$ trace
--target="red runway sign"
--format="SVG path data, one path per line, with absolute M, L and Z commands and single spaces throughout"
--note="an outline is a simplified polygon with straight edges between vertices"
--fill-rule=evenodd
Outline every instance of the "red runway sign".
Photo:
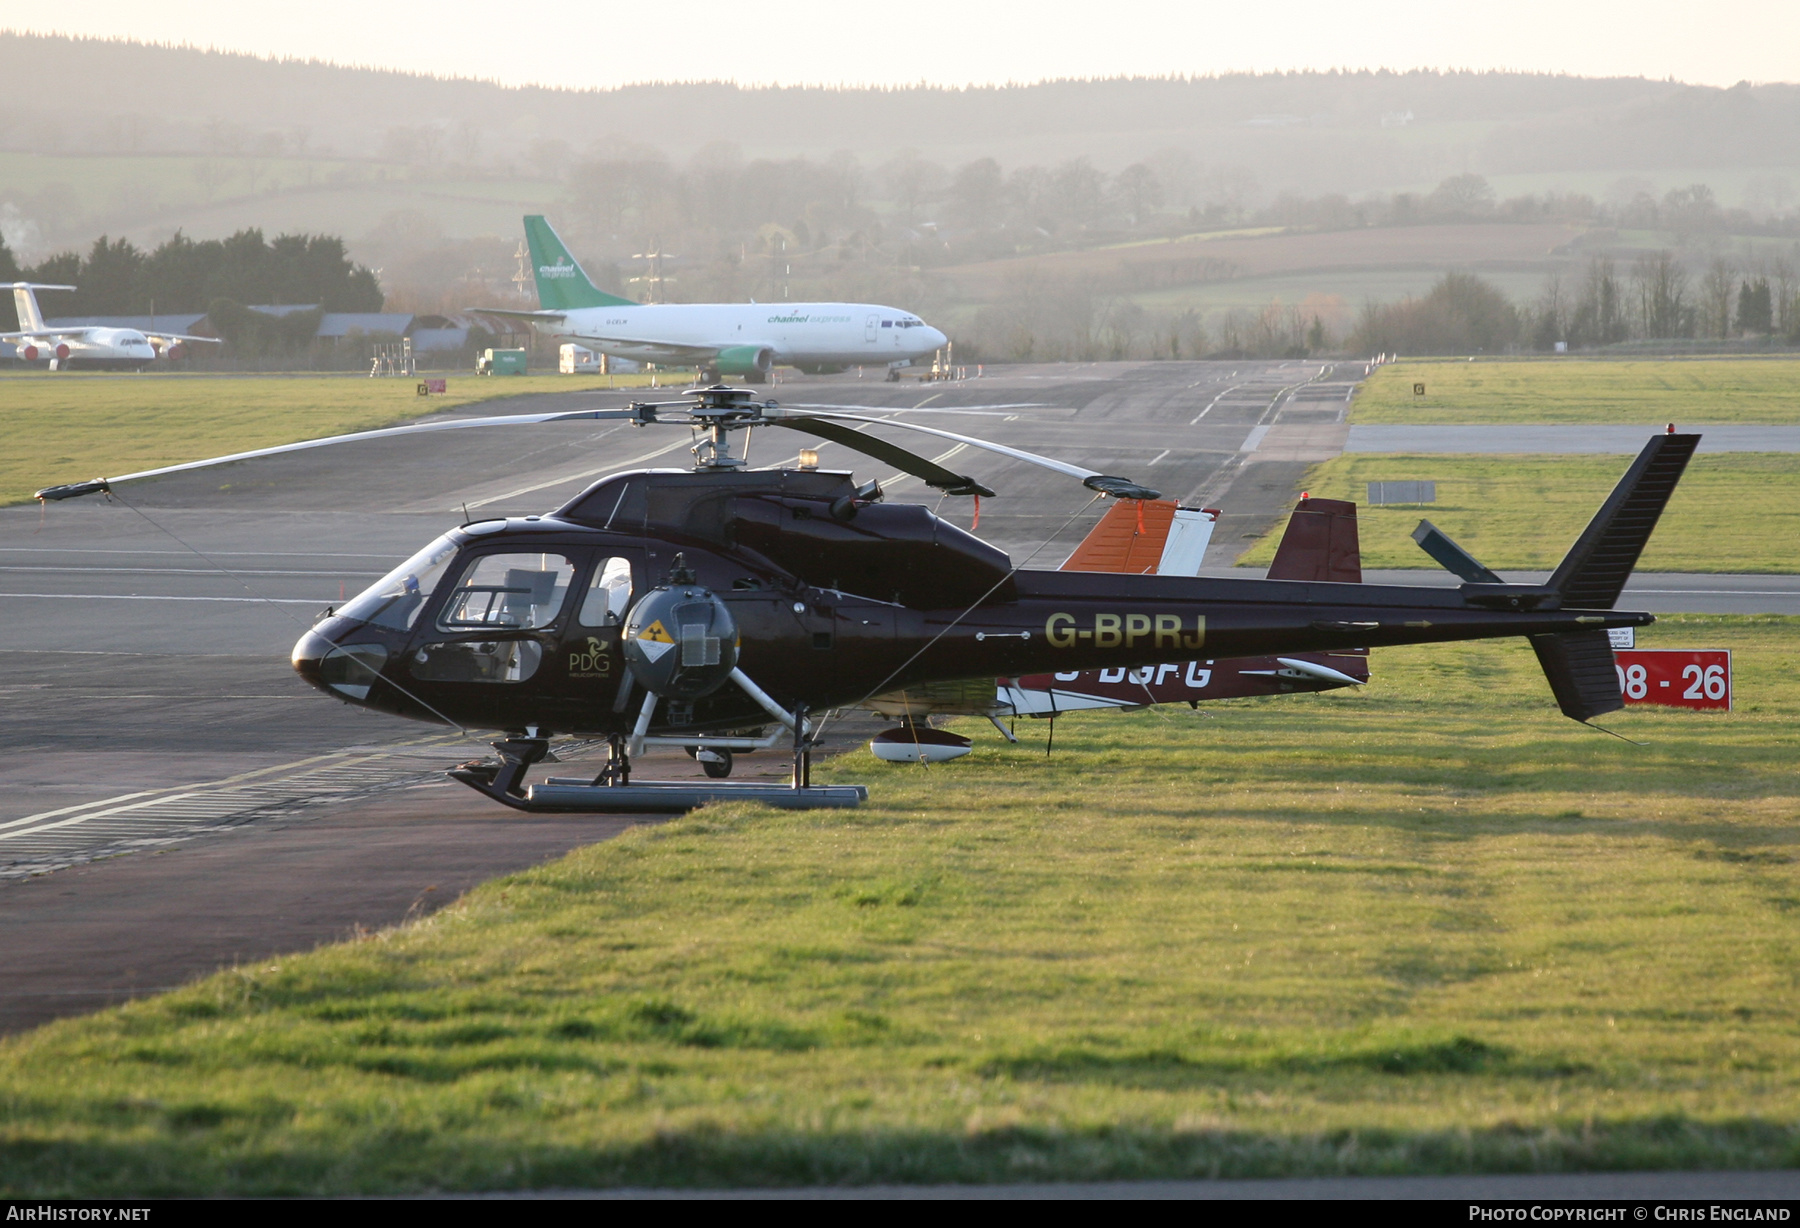
M 1614 653 L 1621 691 L 1626 704 L 1652 704 L 1687 708 L 1729 710 L 1731 706 L 1731 655 L 1729 650 L 1621 650 Z

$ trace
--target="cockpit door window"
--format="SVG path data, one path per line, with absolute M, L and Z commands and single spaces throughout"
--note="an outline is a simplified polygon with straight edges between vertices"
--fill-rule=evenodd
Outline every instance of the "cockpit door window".
M 542 628 L 554 622 L 564 605 L 574 573 L 574 565 L 560 553 L 490 553 L 471 560 L 438 615 L 437 626 L 442 631 L 468 631 L 494 629 L 527 630 Z
M 632 576 L 630 560 L 616 556 L 603 559 L 597 564 L 577 617 L 580 626 L 593 628 L 616 626 L 623 622 L 632 594 Z

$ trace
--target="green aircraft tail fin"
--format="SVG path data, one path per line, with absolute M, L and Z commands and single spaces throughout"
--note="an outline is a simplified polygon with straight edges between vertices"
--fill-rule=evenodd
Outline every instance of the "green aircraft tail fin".
M 538 294 L 540 307 L 546 311 L 608 306 L 637 306 L 632 300 L 608 294 L 597 289 L 544 217 L 539 214 L 524 217 L 524 226 Z

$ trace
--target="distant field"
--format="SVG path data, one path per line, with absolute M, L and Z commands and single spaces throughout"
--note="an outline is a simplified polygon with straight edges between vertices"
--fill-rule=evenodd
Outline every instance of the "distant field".
M 179 991 L 0 1042 L 0 1190 L 9 1196 L 371 1192 L 616 1185 L 785 1185 L 1368 1173 L 1790 1167 L 1800 1162 L 1800 995 L 1792 972 L 1800 955 L 1799 619 L 1665 618 L 1644 644 L 1733 648 L 1738 708 L 1728 715 L 1635 711 L 1608 719 L 1638 747 L 1557 716 L 1529 648 L 1519 643 L 1378 651 L 1366 691 L 1062 719 L 1050 759 L 1037 723 L 1010 749 L 983 727 L 971 758 L 930 770 L 847 756 L 823 774 L 871 783 L 872 803 L 854 812 L 785 813 L 726 807 L 636 832 L 480 888 L 435 918 L 344 944 L 240 967 Z
M 86 231 L 99 227 L 152 247 L 177 226 L 192 239 L 219 238 L 245 227 L 259 227 L 271 237 L 284 231 L 337 234 L 355 241 L 397 210 L 423 211 L 449 235 L 517 234 L 521 214 L 552 207 L 564 190 L 557 182 L 525 178 L 500 181 L 420 178 L 415 167 L 340 158 L 171 155 L 47 155 L 0 151 L 0 184 L 43 224 L 53 217 L 63 230 L 79 222 Z M 49 250 L 88 247 L 92 239 L 77 243 L 48 240 Z
M 1365 300 L 1392 302 L 1409 296 L 1422 298 L 1441 277 L 1443 271 L 1424 267 L 1399 266 L 1369 269 L 1340 269 L 1235 278 L 1130 294 L 1131 301 L 1153 312 L 1199 311 L 1203 314 L 1234 309 L 1256 312 L 1277 299 L 1285 305 L 1300 306 L 1308 315 L 1319 314 L 1333 336 L 1344 337 L 1354 325 L 1355 314 Z M 1483 271 L 1483 278 L 1516 301 L 1528 301 L 1540 293 L 1545 275 L 1539 270 Z
M 567 392 L 591 382 L 562 376 L 449 377 L 447 396 L 417 397 L 414 380 L 320 376 L 266 377 L 90 374 L 74 372 L 52 376 L 33 374 L 0 374 L 0 433 L 8 442 L 0 461 L 0 504 L 22 502 L 42 486 L 134 471 L 321 436 L 392 425 L 409 418 L 476 401 L 535 392 Z
M 1345 454 L 1312 470 L 1304 482 L 1311 494 L 1357 502 L 1363 565 L 1368 568 L 1436 568 L 1409 536 L 1421 518 L 1429 519 L 1492 569 L 1553 569 L 1631 462 L 1626 456 L 1417 456 Z M 1800 504 L 1782 494 L 1800 483 L 1800 455 L 1728 453 L 1696 456 L 1684 476 L 1638 565 L 1646 571 L 1800 573 Z M 1438 501 L 1428 506 L 1368 507 L 1366 482 L 1384 480 L 1434 480 Z M 1267 566 L 1285 528 L 1284 520 L 1239 560 L 1242 565 Z
M 1745 359 L 1596 360 L 1568 359 L 1402 361 L 1378 369 L 1356 396 L 1350 418 L 1357 423 L 1722 423 L 1800 423 L 1800 359 Z M 1414 383 L 1426 385 L 1426 396 L 1414 396 Z
M 1080 279 L 1099 292 L 1137 295 L 1240 278 L 1260 278 L 1299 274 L 1340 284 L 1346 271 L 1384 273 L 1409 269 L 1435 273 L 1445 267 L 1477 267 L 1479 271 L 1537 275 L 1570 263 L 1573 257 L 1553 252 L 1579 232 L 1560 225 L 1470 224 L 1380 228 L 1331 232 L 1296 232 L 1246 237 L 1198 237 L 1188 240 L 1061 253 L 948 267 L 933 271 L 946 284 L 948 298 L 986 302 L 1003 297 L 1011 280 L 1029 273 L 1055 279 Z

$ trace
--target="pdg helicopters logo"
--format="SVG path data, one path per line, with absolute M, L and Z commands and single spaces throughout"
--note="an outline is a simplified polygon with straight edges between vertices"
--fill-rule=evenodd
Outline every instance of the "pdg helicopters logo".
M 571 651 L 569 658 L 569 675 L 573 678 L 602 678 L 610 676 L 612 663 L 608 644 L 594 637 L 588 637 L 584 650 Z

